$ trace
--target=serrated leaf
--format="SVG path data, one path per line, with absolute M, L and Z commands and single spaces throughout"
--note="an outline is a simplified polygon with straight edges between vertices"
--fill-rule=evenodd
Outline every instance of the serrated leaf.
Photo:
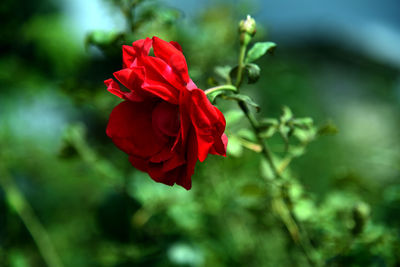
M 249 63 L 245 65 L 246 72 L 248 76 L 248 83 L 251 84 L 257 82 L 260 76 L 260 68 L 258 65 L 251 63 Z
M 240 102 L 244 102 L 249 105 L 255 108 L 258 113 L 260 110 L 260 109 L 259 105 L 252 100 L 249 96 L 240 94 L 232 94 L 230 95 L 225 95 L 224 98 L 230 100 L 235 100 Z
M 252 62 L 258 59 L 268 52 L 270 51 L 271 52 L 275 49 L 276 45 L 275 43 L 271 42 L 258 42 L 253 45 L 253 47 L 248 51 L 247 55 L 246 60 L 247 63 Z

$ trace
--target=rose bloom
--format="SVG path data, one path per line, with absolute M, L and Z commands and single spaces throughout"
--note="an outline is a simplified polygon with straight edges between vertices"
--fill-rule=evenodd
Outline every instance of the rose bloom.
M 204 92 L 196 86 L 189 76 L 186 61 L 179 44 L 175 42 L 168 42 L 156 37 L 136 41 L 130 46 L 123 45 L 123 69 L 114 73 L 114 77 L 129 90 L 121 90 L 118 83 L 112 79 L 105 80 L 108 91 L 125 100 L 115 107 L 110 116 L 106 132 L 116 146 L 129 155 L 129 160 L 133 166 L 140 170 L 148 173 L 153 180 L 169 185 L 178 184 L 189 190 L 191 186 L 191 180 L 197 160 L 204 161 L 208 154 L 226 155 L 227 138 L 224 132 L 226 123 L 223 114 L 209 102 Z M 155 56 L 149 56 L 149 51 L 152 46 Z

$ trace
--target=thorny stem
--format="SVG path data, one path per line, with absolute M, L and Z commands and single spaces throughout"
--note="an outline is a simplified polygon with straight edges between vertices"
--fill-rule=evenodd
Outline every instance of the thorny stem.
M 275 181 L 279 181 L 278 185 L 279 185 L 280 192 L 274 201 L 273 205 L 281 219 L 285 225 L 293 240 L 302 250 L 308 262 L 312 266 L 319 266 L 320 264 L 314 260 L 311 254 L 312 248 L 311 244 L 304 230 L 300 225 L 290 208 L 290 203 L 291 201 L 287 191 L 286 185 L 282 183 L 283 179 L 282 174 L 287 165 L 282 168 L 277 168 L 274 162 L 272 154 L 266 142 L 261 135 L 259 123 L 255 116 L 249 109 L 247 105 L 244 101 L 240 101 L 237 103 L 247 118 L 256 136 L 261 149 L 262 154 L 268 163 L 274 175 Z M 238 71 L 236 81 L 236 90 L 233 89 L 231 85 L 224 85 L 208 89 L 206 92 L 211 93 L 211 92 L 228 88 L 236 93 L 238 93 L 243 80 L 244 61 L 247 45 L 245 44 L 241 44 L 239 52 Z M 289 164 L 290 161 L 286 163 Z
M 35 243 L 47 266 L 52 267 L 63 267 L 63 265 L 44 226 L 42 225 L 28 201 L 20 191 L 9 173 L 4 168 L 0 167 L 0 184 L 4 191 L 5 191 L 6 197 L 9 203 L 18 215 L 30 233 Z

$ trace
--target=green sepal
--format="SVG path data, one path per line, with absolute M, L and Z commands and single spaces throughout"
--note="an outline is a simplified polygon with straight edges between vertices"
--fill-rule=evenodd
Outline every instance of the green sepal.
M 258 65 L 251 63 L 249 63 L 245 65 L 246 72 L 248 77 L 248 83 L 251 84 L 257 82 L 260 76 L 260 68 Z

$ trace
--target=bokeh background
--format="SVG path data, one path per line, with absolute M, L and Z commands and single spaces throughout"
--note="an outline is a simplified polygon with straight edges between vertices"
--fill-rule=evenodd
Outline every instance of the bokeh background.
M 289 106 L 297 117 L 313 117 L 316 124 L 338 128 L 338 134 L 318 138 L 307 149 L 307 153 L 292 162 L 290 172 L 298 183 L 293 194 L 299 196 L 294 211 L 307 230 L 316 254 L 327 266 L 400 266 L 400 260 L 400 14 L 400 2 L 396 0 L 278 1 L 155 1 L 92 0 L 88 1 L 3 0 L 1 5 L 0 60 L 0 266 L 44 266 L 49 262 L 54 266 L 308 266 L 301 250 L 292 243 L 284 227 L 271 209 L 269 192 L 262 180 L 263 167 L 257 154 L 237 145 L 230 146 L 227 158 L 210 156 L 205 162 L 197 166 L 191 191 L 155 183 L 147 175 L 132 168 L 125 154 L 117 149 L 104 133 L 109 114 L 119 100 L 107 92 L 103 82 L 121 67 L 121 45 L 150 35 L 177 41 L 182 45 L 192 78 L 200 88 L 209 88 L 216 66 L 235 65 L 237 60 L 237 23 L 248 14 L 253 15 L 258 23 L 256 41 L 272 41 L 278 44 L 276 52 L 257 61 L 262 70 L 259 83 L 244 88 L 262 107 L 259 116 L 278 117 L 284 104 Z M 271 139 L 272 151 L 280 152 L 283 146 L 278 139 Z M 354 235 L 354 225 L 362 224 L 362 232 Z M 222 112 L 229 113 L 231 107 L 221 105 Z M 135 3 L 133 12 L 129 12 L 130 3 Z M 360 206 L 362 217 L 356 214 Z M 235 119 L 228 117 L 228 125 Z

